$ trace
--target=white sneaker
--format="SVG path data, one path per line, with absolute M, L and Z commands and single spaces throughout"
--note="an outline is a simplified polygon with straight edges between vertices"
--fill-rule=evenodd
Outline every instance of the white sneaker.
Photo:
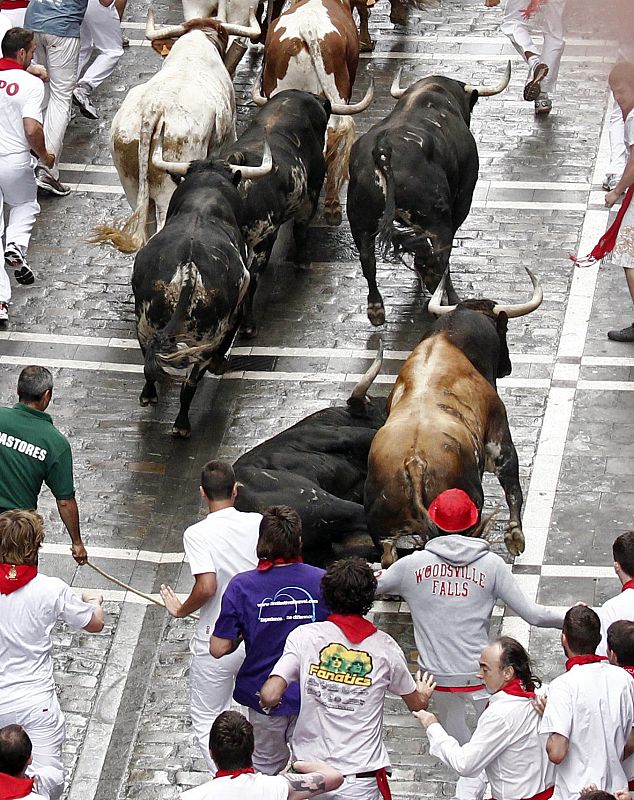
M 78 106 L 81 114 L 85 117 L 89 119 L 95 120 L 99 119 L 99 114 L 90 97 L 92 89 L 86 85 L 79 83 L 72 93 L 73 103 Z
M 8 309 L 8 302 L 0 302 L 0 322 L 6 322 L 9 320 Z

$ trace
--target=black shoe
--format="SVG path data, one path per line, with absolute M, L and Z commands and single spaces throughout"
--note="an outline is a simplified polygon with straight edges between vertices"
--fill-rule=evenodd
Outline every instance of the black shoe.
M 71 191 L 70 187 L 61 183 L 58 179 L 53 176 L 42 166 L 38 166 L 35 170 L 35 179 L 38 187 L 50 193 L 60 196 L 67 196 Z
M 634 342 L 634 323 L 629 326 L 620 330 L 613 330 L 609 331 L 607 335 L 609 339 L 613 341 L 624 342 Z

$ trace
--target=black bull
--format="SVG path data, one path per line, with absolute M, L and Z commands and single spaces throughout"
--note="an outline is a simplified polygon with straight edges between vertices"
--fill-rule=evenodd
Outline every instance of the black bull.
M 379 542 L 372 542 L 367 533 L 367 526 L 362 502 L 369 449 L 375 434 L 385 420 L 385 398 L 378 398 L 364 405 L 357 397 L 364 398 L 367 388 L 380 369 L 381 353 L 353 392 L 347 407 L 334 407 L 320 410 L 244 454 L 233 465 L 240 486 L 236 506 L 241 511 L 262 511 L 270 505 L 289 505 L 297 510 L 302 520 L 303 557 L 309 563 L 322 566 L 337 556 L 355 554 L 373 560 L 377 559 Z
M 479 162 L 476 144 L 469 128 L 471 113 L 478 97 L 496 94 L 505 88 L 510 78 L 510 61 L 504 78 L 497 87 L 472 86 L 442 76 L 432 76 L 418 81 L 405 91 L 398 88 L 400 73 L 395 80 L 391 93 L 400 99 L 390 114 L 357 140 L 352 148 L 347 208 L 352 235 L 359 252 L 364 276 L 368 284 L 368 317 L 374 326 L 385 322 L 383 299 L 377 286 L 375 244 L 377 237 L 385 252 L 392 248 L 398 253 L 404 251 L 414 253 L 414 266 L 427 291 L 434 291 L 447 267 L 455 234 L 468 215 L 478 175 Z M 449 301 L 456 304 L 458 298 L 448 276 L 446 287 Z
M 243 332 L 250 336 L 255 335 L 256 329 L 253 313 L 253 301 L 259 277 L 266 268 L 280 226 L 288 220 L 293 219 L 294 258 L 296 265 L 302 265 L 309 260 L 305 247 L 309 224 L 315 213 L 326 170 L 324 154 L 324 143 L 331 105 L 327 99 L 300 90 L 286 90 L 272 97 L 256 114 L 236 143 L 226 148 L 225 156 L 232 164 L 260 164 L 263 141 L 265 137 L 271 149 L 274 167 L 270 173 L 257 181 L 246 182 L 240 187 L 244 197 L 244 211 L 242 229 L 249 254 L 251 282 L 244 305 Z
M 188 413 L 198 383 L 207 369 L 220 373 L 239 322 L 239 309 L 250 280 L 245 264 L 246 256 L 240 225 L 242 218 L 242 202 L 235 185 L 240 178 L 224 164 L 200 161 L 190 167 L 185 179 L 176 189 L 170 201 L 164 228 L 149 240 L 136 256 L 132 277 L 138 337 L 145 359 L 144 372 L 146 382 L 140 397 L 141 405 L 157 404 L 156 382 L 175 377 L 183 380 L 180 397 L 180 410 L 172 432 L 186 438 L 191 431 Z

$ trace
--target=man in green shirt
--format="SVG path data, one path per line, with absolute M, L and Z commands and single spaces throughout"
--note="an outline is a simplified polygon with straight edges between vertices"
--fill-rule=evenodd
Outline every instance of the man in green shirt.
M 56 499 L 59 514 L 70 535 L 72 542 L 71 550 L 74 558 L 80 565 L 86 562 L 87 554 L 80 533 L 79 514 L 75 496 L 71 447 L 68 441 L 54 426 L 51 417 L 45 412 L 52 398 L 53 380 L 49 370 L 40 366 L 28 366 L 20 373 L 17 390 L 19 402 L 11 408 L 0 408 L 0 512 L 13 509 L 35 510 L 43 481 L 47 484 Z

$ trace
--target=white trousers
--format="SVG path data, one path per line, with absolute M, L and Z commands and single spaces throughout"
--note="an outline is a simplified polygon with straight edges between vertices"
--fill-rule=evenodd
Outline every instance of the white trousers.
M 48 170 L 55 178 L 59 176 L 59 164 L 65 133 L 71 114 L 72 91 L 76 85 L 80 44 L 80 38 L 62 37 L 44 33 L 36 33 L 36 62 L 48 69 L 49 81 L 45 83 L 46 99 L 47 104 L 44 121 L 44 135 L 48 151 L 54 153 L 56 157 L 55 165 Z
M 4 203 L 8 206 L 8 223 L 6 227 L 5 245 L 15 243 L 26 249 L 29 243 L 33 226 L 40 209 L 37 199 L 37 188 L 34 175 L 35 159 L 26 151 L 22 154 L 7 155 L 0 158 L 0 243 L 5 232 L 4 225 Z M 4 268 L 4 258 L 0 270 L 0 302 L 9 302 L 11 295 L 11 286 L 8 274 Z
M 24 27 L 24 20 L 26 12 L 26 7 L 23 8 L 3 9 L 2 12 L 10 20 L 12 27 Z
M 474 692 L 434 692 L 433 698 L 434 710 L 443 728 L 462 745 L 469 741 L 471 737 L 471 732 L 467 724 L 466 717 L 468 704 L 474 708 L 477 719 L 482 714 L 489 700 L 489 695 L 483 688 Z M 486 778 L 484 772 L 476 777 L 460 777 L 457 782 L 454 795 L 459 800 L 482 800 L 486 787 Z
M 320 796 L 323 800 L 381 800 L 381 796 L 377 784 L 376 778 L 358 778 L 353 775 L 347 775 L 340 787 L 334 791 L 325 793 Z
M 102 6 L 99 0 L 88 0 L 86 12 L 80 29 L 79 82 L 94 89 L 111 75 L 123 53 L 121 26 L 114 2 L 108 7 Z M 93 49 L 98 51 L 94 61 L 84 70 L 93 53 Z
M 236 675 L 245 657 L 244 644 L 241 644 L 236 651 L 218 660 L 209 655 L 193 655 L 190 664 L 190 712 L 194 733 L 211 774 L 215 775 L 216 769 L 209 751 L 209 736 L 212 724 L 220 713 L 230 708 Z
M 506 0 L 501 30 L 510 40 L 515 48 L 526 62 L 526 52 L 534 53 L 539 56 L 541 61 L 549 67 L 549 73 L 541 84 L 542 91 L 551 94 L 555 91 L 560 64 L 565 45 L 563 18 L 566 0 L 547 0 L 541 8 L 540 13 L 543 20 L 543 33 L 544 41 L 541 50 L 533 41 L 529 28 L 530 20 L 526 20 L 523 15 L 523 11 L 527 6 L 526 0 Z
M 46 702 L 33 707 L 19 710 L 9 713 L 0 714 L 0 728 L 10 724 L 18 724 L 24 728 L 32 742 L 32 763 L 29 769 L 30 775 L 37 775 L 40 769 L 42 774 L 42 788 L 52 800 L 56 800 L 61 796 L 64 786 L 64 771 L 62 757 L 62 749 L 65 737 L 65 723 L 56 694 L 52 692 Z
M 297 719 L 297 715 L 288 715 L 272 716 L 259 713 L 249 707 L 247 716 L 253 727 L 255 744 L 253 756 L 253 765 L 257 772 L 274 776 L 287 767 L 290 756 L 290 743 Z
M 611 94 L 612 109 L 609 122 L 610 160 L 607 170 L 607 174 L 614 174 L 620 177 L 624 170 L 627 160 L 627 152 L 624 140 L 624 122 L 621 110 Z M 634 61 L 634 44 L 630 43 L 622 43 L 617 54 L 617 61 Z

